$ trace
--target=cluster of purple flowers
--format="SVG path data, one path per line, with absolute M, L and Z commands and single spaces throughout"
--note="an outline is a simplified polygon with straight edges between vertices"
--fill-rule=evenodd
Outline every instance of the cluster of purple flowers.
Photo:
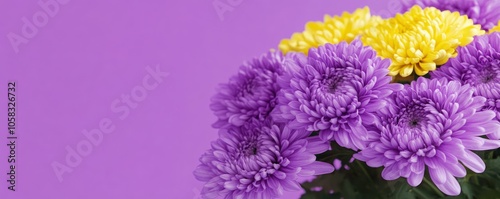
M 500 145 L 499 101 L 500 73 L 500 33 L 477 37 L 473 43 L 458 50 L 458 56 L 431 74 L 432 79 L 420 78 L 409 85 L 391 83 L 391 78 L 387 76 L 389 61 L 380 59 L 370 47 L 365 47 L 357 40 L 351 43 L 327 44 L 316 49 L 311 49 L 308 56 L 301 54 L 289 54 L 285 57 L 279 52 L 270 52 L 242 66 L 238 74 L 231 78 L 230 82 L 221 86 L 219 93 L 213 99 L 211 107 L 218 117 L 215 127 L 220 129 L 220 138 L 212 143 L 212 148 L 200 158 L 201 163 L 194 173 L 197 179 L 206 182 L 202 193 L 205 198 L 276 198 L 283 194 L 283 190 L 299 190 L 298 177 L 317 175 L 333 172 L 334 168 L 332 164 L 316 161 L 315 155 L 328 150 L 330 146 L 329 141 L 336 141 L 340 146 L 359 151 L 354 157 L 373 167 L 384 167 L 382 175 L 388 181 L 404 176 L 410 185 L 415 186 L 421 184 L 426 168 L 434 183 L 447 195 L 456 195 L 461 192 L 456 177 L 466 176 L 466 167 L 475 172 L 482 172 L 485 168 L 484 161 L 471 151 L 497 149 Z M 312 136 L 312 132 L 318 132 L 317 136 Z
M 485 163 L 474 151 L 490 150 L 500 148 L 500 33 L 477 36 L 471 44 L 459 48 L 457 56 L 430 74 L 430 79 L 421 77 L 407 85 L 393 82 L 391 77 L 387 75 L 390 61 L 377 57 L 375 51 L 364 45 L 357 39 L 350 43 L 328 44 L 310 50 L 308 54 L 292 53 L 285 55 L 278 51 L 269 52 L 241 66 L 237 75 L 233 76 L 228 83 L 221 85 L 217 95 L 213 98 L 210 107 L 218 118 L 213 127 L 219 129 L 219 139 L 213 142 L 210 149 L 200 159 L 201 163 L 194 172 L 195 178 L 206 183 L 201 193 L 204 198 L 277 198 L 285 191 L 300 189 L 299 178 L 330 173 L 339 168 L 338 161 L 334 165 L 316 160 L 316 155 L 330 149 L 330 142 L 335 142 L 340 146 L 356 151 L 354 158 L 365 162 L 372 167 L 383 167 L 382 177 L 388 181 L 403 177 L 412 186 L 417 186 L 422 182 L 426 170 L 436 186 L 447 195 L 459 195 L 461 190 L 457 178 L 466 176 L 467 170 L 478 173 L 485 171 Z M 408 3 L 439 6 L 443 9 L 456 10 L 468 15 L 486 29 L 491 28 L 493 19 L 498 21 L 500 14 L 491 13 L 492 6 L 484 6 L 487 0 L 475 1 L 457 1 L 423 0 Z
M 297 181 L 299 176 L 303 177 L 333 172 L 334 166 L 330 163 L 316 161 L 315 155 L 330 149 L 330 141 L 335 141 L 344 147 L 356 150 L 365 148 L 370 138 L 376 137 L 375 133 L 367 130 L 366 126 L 379 123 L 376 111 L 388 104 L 384 99 L 394 92 L 402 89 L 402 85 L 390 83 L 392 78 L 387 75 L 390 61 L 380 59 L 370 47 L 365 47 L 357 40 L 349 44 L 344 42 L 336 45 L 329 44 L 310 51 L 308 56 L 298 53 L 290 53 L 284 56 L 279 52 L 270 52 L 243 65 L 237 74 L 230 79 L 229 83 L 221 85 L 218 93 L 212 100 L 211 108 L 219 119 L 213 126 L 220 129 L 219 134 L 220 138 L 212 143 L 212 149 L 202 156 L 200 165 L 195 171 L 196 178 L 207 183 L 201 193 L 207 198 L 274 198 L 280 196 L 283 190 L 291 190 L 300 188 Z M 318 136 L 311 136 L 312 132 L 319 132 Z
M 391 77 L 387 76 L 390 60 L 381 60 L 371 48 L 363 46 L 358 39 L 349 44 L 343 42 L 337 45 L 327 44 L 316 49 L 311 49 L 307 57 L 294 56 L 296 61 L 288 65 L 287 73 L 277 79 L 282 89 L 278 96 L 278 106 L 273 112 L 273 118 L 279 122 L 288 123 L 291 129 L 304 129 L 308 131 L 319 131 L 319 135 L 324 141 L 334 140 L 341 146 L 355 150 L 364 148 L 369 137 L 369 133 L 366 127 L 378 119 L 374 112 L 387 104 L 383 99 L 390 95 L 393 91 L 400 90 L 401 84 L 390 84 Z
M 418 186 L 422 181 L 426 168 L 435 185 L 443 192 L 448 195 L 460 195 L 461 188 L 455 177 L 465 177 L 467 168 L 479 174 L 485 170 L 485 163 L 474 151 L 480 151 L 496 149 L 500 147 L 500 33 L 493 33 L 486 35 L 476 36 L 473 42 L 468 45 L 457 49 L 458 53 L 457 57 L 450 59 L 447 63 L 431 73 L 431 79 L 421 77 L 405 86 L 403 90 L 394 93 L 386 99 L 387 105 L 376 112 L 380 122 L 372 125 L 378 137 L 370 141 L 367 147 L 354 156 L 359 160 L 365 161 L 371 167 L 384 167 L 382 177 L 387 180 L 392 180 L 402 177 L 407 178 L 408 183 L 412 186 Z
M 495 32 L 487 35 L 477 36 L 472 43 L 464 47 L 458 48 L 458 56 L 452 59 L 437 70 L 431 73 L 431 77 L 435 79 L 440 78 L 445 78 L 449 80 L 459 81 L 463 84 L 467 84 L 474 88 L 474 96 L 481 96 L 486 98 L 486 102 L 482 109 L 483 110 L 493 110 L 496 114 L 496 120 L 500 121 L 500 33 Z M 489 136 L 493 139 L 500 139 L 500 132 L 497 132 Z
M 263 122 L 254 120 L 238 127 L 234 126 L 227 129 L 220 129 L 219 134 L 220 138 L 212 143 L 212 148 L 201 157 L 201 163 L 195 171 L 195 175 L 198 180 L 206 182 L 202 192 L 204 198 L 275 198 L 281 196 L 284 191 L 300 190 L 300 186 L 296 180 L 300 176 L 319 175 L 332 172 L 332 166 L 326 163 L 315 161 L 315 154 L 326 151 L 329 145 L 310 135 L 310 133 L 303 131 L 293 130 L 282 124 L 274 124 L 270 121 Z
M 330 145 L 322 140 L 317 136 L 311 136 L 311 132 L 304 129 L 293 129 L 284 123 L 277 122 L 272 119 L 271 113 L 277 105 L 277 97 L 281 89 L 277 82 L 278 77 L 287 72 L 289 63 L 294 60 L 294 54 L 283 56 L 281 52 L 269 52 L 241 66 L 237 75 L 233 76 L 227 84 L 222 84 L 217 95 L 213 98 L 210 106 L 218 118 L 217 122 L 212 126 L 219 129 L 219 139 L 211 143 L 213 147 L 200 158 L 201 163 L 194 173 L 197 179 L 206 183 L 202 191 L 202 197 L 207 198 L 275 198 L 281 196 L 284 190 L 288 191 L 301 189 L 300 185 L 297 180 L 302 177 L 331 173 L 334 169 L 331 164 L 317 161 L 315 155 L 330 149 Z
M 447 63 L 431 73 L 431 79 L 420 77 L 402 90 L 393 94 L 386 99 L 387 105 L 377 112 L 380 122 L 374 125 L 378 138 L 371 140 L 366 148 L 355 154 L 355 158 L 366 162 L 369 166 L 376 167 L 384 166 L 382 177 L 387 180 L 392 180 L 402 177 L 407 178 L 408 183 L 413 186 L 418 186 L 422 181 L 426 168 L 435 185 L 447 195 L 460 195 L 461 188 L 455 177 L 465 177 L 466 173 L 465 167 L 478 174 L 485 170 L 485 163 L 474 151 L 482 151 L 500 148 L 500 32 L 486 35 L 476 36 L 473 42 L 466 46 L 457 49 L 458 53 L 457 57 L 450 59 Z
M 426 79 L 422 77 L 406 86 L 403 90 L 392 95 L 387 99 L 388 105 L 379 111 L 381 120 L 376 129 L 378 138 L 369 143 L 369 146 L 354 156 L 355 158 L 366 162 L 369 166 L 376 167 L 385 166 L 381 176 L 387 180 L 393 180 L 404 176 L 410 185 L 417 186 L 422 182 L 426 167 L 428 170 L 431 178 L 440 190 L 449 195 L 458 195 L 461 189 L 455 177 L 463 177 L 467 174 L 464 166 L 475 172 L 479 173 L 485 171 L 485 165 L 482 159 L 470 150 L 488 150 L 500 147 L 500 141 L 487 139 L 482 137 L 500 131 L 500 122 L 493 120 L 495 113 L 489 110 L 480 111 L 486 101 L 485 97 L 473 96 L 474 90 L 468 85 L 463 85 L 457 81 L 449 81 L 445 79 Z

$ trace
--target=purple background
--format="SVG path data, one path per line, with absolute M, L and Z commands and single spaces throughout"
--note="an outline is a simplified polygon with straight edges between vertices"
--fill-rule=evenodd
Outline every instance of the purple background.
M 374 13 L 388 15 L 397 5 L 388 0 L 328 1 L 303 1 L 291 0 L 255 1 L 245 0 L 230 11 L 223 13 L 224 20 L 220 19 L 210 0 L 200 1 L 187 0 L 177 1 L 97 1 L 71 1 L 64 5 L 59 5 L 59 11 L 25 44 L 20 44 L 18 54 L 14 51 L 7 36 L 10 31 L 21 36 L 22 18 L 26 17 L 31 21 L 34 14 L 42 10 L 36 1 L 1 0 L 0 5 L 0 111 L 0 197 L 5 198 L 28 199 L 37 198 L 44 199 L 159 198 L 197 198 L 196 191 L 201 189 L 202 184 L 194 179 L 192 171 L 198 163 L 198 157 L 211 146 L 209 142 L 217 138 L 217 131 L 209 126 L 215 119 L 208 107 L 210 97 L 214 94 L 218 83 L 226 82 L 229 76 L 235 73 L 240 63 L 277 46 L 279 41 L 302 29 L 308 20 L 322 20 L 324 14 L 338 14 L 368 5 Z M 18 168 L 16 192 L 7 191 L 7 167 L 6 113 L 6 89 L 8 80 L 17 80 Z M 102 143 L 95 147 L 71 173 L 64 173 L 62 182 L 58 181 L 51 164 L 55 161 L 65 164 L 66 146 L 75 148 L 78 143 L 86 140 L 81 131 L 98 128 L 101 118 L 109 118 L 115 126 L 114 132 L 104 135 Z M 170 75 L 153 90 L 148 91 L 146 99 L 138 104 L 123 121 L 119 119 L 120 114 L 110 110 L 111 104 L 136 86 L 140 86 L 144 77 L 148 74 L 145 67 L 158 65 Z M 289 193 L 283 198 L 297 198 L 301 193 Z

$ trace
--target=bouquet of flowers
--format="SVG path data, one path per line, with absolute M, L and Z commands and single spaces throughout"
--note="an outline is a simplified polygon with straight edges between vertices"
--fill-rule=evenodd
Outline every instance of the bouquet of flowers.
M 500 198 L 500 137 L 500 32 L 500 0 L 408 0 L 403 2 L 401 13 L 386 19 L 371 15 L 368 7 L 338 16 L 325 16 L 324 21 L 307 23 L 303 32 L 295 33 L 288 39 L 283 39 L 276 50 L 272 50 L 242 65 L 237 74 L 224 84 L 213 98 L 210 107 L 218 118 L 213 127 L 219 129 L 219 139 L 212 142 L 211 147 L 200 159 L 200 164 L 194 172 L 195 177 L 205 183 L 202 192 L 204 198 L 268 199 L 280 197 L 284 191 L 304 190 L 303 199 L 326 198 L 445 198 L 454 196 L 458 198 Z

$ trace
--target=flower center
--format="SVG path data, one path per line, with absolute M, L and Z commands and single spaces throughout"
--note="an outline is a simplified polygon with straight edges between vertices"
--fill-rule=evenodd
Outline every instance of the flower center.
M 242 151 L 243 151 L 245 155 L 249 156 L 252 155 L 256 155 L 257 153 L 257 147 L 255 143 L 250 143 L 243 147 Z
M 259 151 L 258 148 L 259 146 L 258 141 L 258 137 L 256 136 L 252 136 L 248 137 L 244 137 L 246 138 L 242 141 L 238 143 L 238 145 L 237 150 L 238 148 L 237 156 L 240 157 L 248 157 L 256 155 Z
M 405 101 L 401 102 L 401 108 L 396 116 L 389 120 L 386 129 L 382 132 L 388 141 L 400 151 L 402 151 L 401 156 L 407 158 L 411 161 L 416 161 L 417 156 L 422 156 L 433 157 L 436 153 L 436 148 L 444 142 L 450 141 L 452 132 L 451 130 L 446 130 L 442 133 L 442 125 L 436 122 L 434 117 L 438 118 L 440 117 L 431 113 L 429 107 L 433 105 L 429 99 L 423 97 L 409 102 Z
M 340 86 L 341 88 L 342 82 L 342 77 L 336 76 L 334 77 L 325 81 L 327 82 L 326 84 L 328 88 L 328 91 L 331 93 L 335 93 Z
M 469 65 L 462 78 L 465 82 L 470 84 L 476 87 L 486 84 L 493 84 L 500 83 L 499 79 L 500 71 L 500 60 L 490 56 L 483 55 L 478 58 L 478 63 L 475 65 Z
M 254 79 L 249 79 L 251 80 L 246 81 L 242 86 L 239 93 L 238 94 L 239 97 L 243 97 L 250 96 L 254 94 L 254 90 L 256 86 L 255 83 Z
M 355 74 L 354 75 L 355 70 L 351 68 L 338 68 L 330 74 L 323 77 L 322 83 L 325 90 L 328 93 L 336 95 L 351 92 L 350 83 L 351 81 L 355 81 L 357 80 Z
M 496 80 L 497 76 L 498 76 L 496 72 L 494 71 L 483 71 L 481 77 L 481 79 L 480 77 L 482 83 L 489 83 L 494 80 Z
M 418 120 L 416 119 L 412 119 L 410 122 L 409 126 L 411 127 L 415 127 L 418 126 Z
M 426 117 L 427 113 L 427 112 L 422 104 L 413 103 L 408 106 L 404 108 L 400 111 L 400 113 L 395 119 L 395 124 L 401 127 L 409 129 L 417 128 L 421 128 L 427 124 L 428 118 Z

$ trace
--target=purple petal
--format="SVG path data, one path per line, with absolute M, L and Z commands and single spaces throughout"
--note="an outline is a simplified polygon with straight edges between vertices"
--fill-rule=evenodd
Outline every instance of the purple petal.
M 303 167 L 303 169 L 309 169 L 314 171 L 314 175 L 321 175 L 331 173 L 335 170 L 334 169 L 333 165 L 325 162 L 321 162 L 317 161 L 313 163 L 308 165 L 308 166 Z
M 441 184 L 446 182 L 446 179 L 447 171 L 445 171 L 445 169 L 440 166 L 438 166 L 434 168 L 429 168 L 429 173 L 431 178 L 435 184 Z
M 481 173 L 484 172 L 485 168 L 485 164 L 481 158 L 476 154 L 470 151 L 466 150 L 464 155 L 462 157 L 458 157 L 461 162 L 467 167 L 473 171 L 477 173 Z
M 398 169 L 396 165 L 397 164 L 393 164 L 389 166 L 384 168 L 382 172 L 382 177 L 386 180 L 394 180 L 400 177 Z
M 436 184 L 437 187 L 447 195 L 454 196 L 456 196 L 460 194 L 461 190 L 461 188 L 457 180 L 449 173 L 447 173 L 446 178 L 446 183 L 438 184 Z
M 407 178 L 407 182 L 412 186 L 415 187 L 419 185 L 422 181 L 424 176 L 424 172 L 420 172 L 422 173 L 411 173 L 408 179 Z

